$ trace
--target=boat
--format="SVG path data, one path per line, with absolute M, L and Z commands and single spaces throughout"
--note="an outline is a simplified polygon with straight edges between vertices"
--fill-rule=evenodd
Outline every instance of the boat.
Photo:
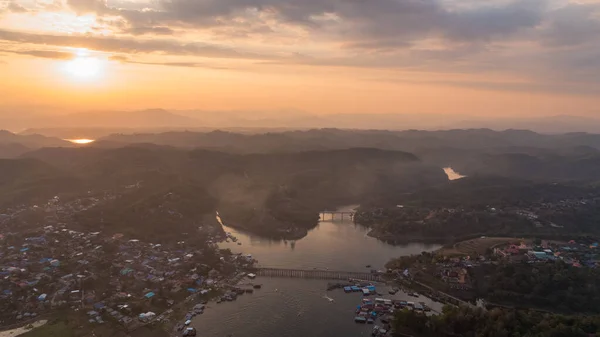
M 204 310 L 205 306 L 204 304 L 196 304 L 198 305 L 194 306 L 193 310 L 195 314 L 202 314 Z
M 330 302 L 334 302 L 334 299 L 326 295 L 325 295 L 322 297 L 326 299 Z
M 246 291 L 244 292 L 249 293 L 253 293 L 253 289 L 252 288 L 248 288 L 244 290 Z
M 242 245 L 242 243 L 240 242 L 238 242 L 237 245 Z
M 196 335 L 197 333 L 195 328 L 191 327 L 187 327 L 182 336 L 187 337 L 197 336 Z
M 367 319 L 367 324 L 374 324 L 374 320 L 372 318 L 368 318 L 370 319 Z
M 254 284 L 253 287 L 255 289 L 261 289 L 262 285 L 260 284 Z
M 366 268 L 371 268 L 371 265 L 366 265 Z
M 363 323 L 363 324 L 367 322 L 367 319 L 365 317 L 357 316 L 354 319 L 354 320 L 356 323 Z

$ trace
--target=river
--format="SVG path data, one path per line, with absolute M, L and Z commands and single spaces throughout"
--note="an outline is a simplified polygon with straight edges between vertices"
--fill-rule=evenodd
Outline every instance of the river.
M 292 337 L 369 336 L 372 326 L 355 324 L 353 320 L 355 307 L 361 303 L 362 295 L 355 293 L 346 294 L 341 290 L 325 291 L 328 281 L 318 280 L 275 278 L 259 278 L 253 282 L 263 284 L 262 289 L 239 297 L 237 301 L 217 304 L 212 301 L 204 314 L 194 318 L 192 325 L 198 330 L 200 336 L 223 337 L 230 336 L 237 337 Z M 351 220 L 339 221 L 339 215 L 337 220 L 332 221 L 331 217 L 324 219 L 302 239 L 295 241 L 268 240 L 225 226 L 225 231 L 232 233 L 242 245 L 232 242 L 220 244 L 222 248 L 229 248 L 234 252 L 252 254 L 261 266 L 288 268 L 321 269 L 352 271 L 366 271 L 370 269 L 382 269 L 389 259 L 438 249 L 440 245 L 415 243 L 394 246 L 365 235 L 369 231 L 361 226 L 353 224 Z M 387 295 L 388 287 L 382 285 L 377 291 L 386 294 L 385 298 L 425 302 L 435 310 L 441 311 L 441 304 L 430 301 L 424 297 L 414 298 L 402 292 L 393 295 Z M 339 210 L 351 210 L 351 206 Z M 325 296 L 332 298 L 333 302 L 328 301 Z
M 443 169 L 446 174 L 447 175 L 449 180 L 456 180 L 461 179 L 467 177 L 457 172 L 452 168 L 451 167 L 447 167 Z

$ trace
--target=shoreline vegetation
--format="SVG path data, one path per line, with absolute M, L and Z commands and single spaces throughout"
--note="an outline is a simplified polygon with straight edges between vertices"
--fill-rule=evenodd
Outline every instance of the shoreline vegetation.
M 466 234 L 462 236 L 452 237 L 454 236 L 439 237 L 435 236 L 433 237 L 421 235 L 415 235 L 399 236 L 388 234 L 381 234 L 376 231 L 378 230 L 371 230 L 366 234 L 369 236 L 388 243 L 396 245 L 398 244 L 417 243 L 442 244 L 444 248 L 452 247 L 456 244 L 466 241 L 479 238 L 490 238 L 509 237 L 513 239 L 530 239 L 559 240 L 569 240 L 589 237 L 593 234 L 582 233 L 564 234 L 543 234 L 530 232 L 528 233 L 515 233 L 508 235 L 505 233 L 480 233 Z

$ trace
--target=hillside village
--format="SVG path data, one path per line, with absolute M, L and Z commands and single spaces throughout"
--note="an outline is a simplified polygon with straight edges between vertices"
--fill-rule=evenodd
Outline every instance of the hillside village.
M 13 209 L 11 214 L 2 214 L 0 221 L 4 234 L 0 234 L 0 313 L 0 325 L 5 326 L 58 312 L 70 311 L 87 314 L 90 324 L 114 323 L 129 331 L 154 321 L 168 320 L 174 308 L 186 301 L 227 290 L 228 281 L 253 265 L 254 261 L 251 256 L 232 255 L 229 251 L 218 249 L 216 243 L 226 238 L 211 226 L 199 226 L 196 235 L 182 236 L 181 241 L 165 244 L 147 242 L 117 233 L 88 232 L 71 229 L 67 224 L 57 222 L 54 214 L 67 214 L 86 207 L 80 200 L 64 205 L 55 197 L 44 206 L 48 224 L 40 228 L 28 228 L 22 231 L 15 231 L 11 221 L 29 212 L 37 212 L 41 207 L 35 206 Z

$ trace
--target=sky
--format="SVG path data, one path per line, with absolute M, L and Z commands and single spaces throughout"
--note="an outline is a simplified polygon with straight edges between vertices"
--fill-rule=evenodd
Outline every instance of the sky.
M 6 107 L 53 111 L 162 108 L 173 109 L 276 111 L 295 109 L 317 114 L 357 113 L 465 114 L 483 116 L 538 116 L 562 114 L 600 116 L 600 0 L 107 0 L 0 0 L 0 100 L 1 114 L 8 114 Z

